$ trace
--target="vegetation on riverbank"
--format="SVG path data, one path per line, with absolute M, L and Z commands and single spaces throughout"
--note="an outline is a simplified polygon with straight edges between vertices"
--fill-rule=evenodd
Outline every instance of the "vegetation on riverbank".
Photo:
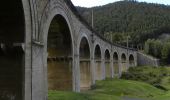
M 129 70 L 128 71 L 123 73 L 121 78 L 123 79 L 132 80 L 144 82 L 152 85 L 156 87 L 161 89 L 168 90 L 170 87 L 169 88 L 170 84 L 170 68 L 168 67 L 156 67 L 146 66 L 142 66 L 140 67 L 133 67 L 129 68 Z
M 169 100 L 170 96 L 170 77 L 168 76 L 170 73 L 170 68 L 163 67 L 165 68 L 148 67 L 144 66 L 146 67 L 140 67 L 130 68 L 127 73 L 130 72 L 132 72 L 133 77 L 126 79 L 108 79 L 100 81 L 96 81 L 96 85 L 92 88 L 94 89 L 81 93 L 70 92 L 60 91 L 49 91 L 49 96 L 48 94 L 49 100 L 127 100 L 122 98 L 125 98 L 123 97 L 134 98 L 139 98 L 143 100 Z M 157 83 L 159 83 L 158 87 L 151 83 L 156 83 L 158 78 L 160 81 L 160 75 L 161 77 L 161 81 Z M 147 81 L 145 79 L 148 74 Z M 139 75 L 136 74 L 138 73 Z M 133 81 L 136 80 L 138 81 Z

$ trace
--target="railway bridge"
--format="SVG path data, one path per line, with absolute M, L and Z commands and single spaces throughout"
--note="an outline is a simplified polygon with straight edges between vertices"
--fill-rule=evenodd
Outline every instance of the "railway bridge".
M 7 100 L 48 100 L 48 90 L 65 90 L 78 92 L 89 89 L 93 84 L 94 86 L 96 80 L 102 80 L 108 77 L 108 78 L 119 77 L 123 71 L 125 71 L 130 67 L 137 66 L 137 51 L 129 48 L 124 47 L 111 43 L 98 34 L 83 20 L 70 0 L 13 0 L 9 1 L 7 0 L 3 0 L 0 4 L 0 73 L 0 98 Z

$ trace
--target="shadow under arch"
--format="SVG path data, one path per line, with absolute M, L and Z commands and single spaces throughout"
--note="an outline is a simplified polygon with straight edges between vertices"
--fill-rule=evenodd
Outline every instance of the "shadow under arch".
M 111 73 L 110 60 L 110 53 L 108 49 L 106 49 L 105 52 L 105 74 L 106 78 L 110 78 L 111 77 Z
M 83 91 L 90 89 L 92 84 L 91 74 L 90 59 L 90 49 L 88 41 L 86 37 L 82 37 L 80 42 L 79 51 L 79 55 L 80 63 L 79 61 L 80 73 L 80 90 Z
M 47 49 L 48 55 L 47 61 L 48 67 L 47 66 L 48 72 L 48 90 L 56 90 L 69 91 L 73 90 L 73 78 L 72 73 L 73 73 L 72 69 L 73 65 L 72 42 L 71 33 L 68 24 L 66 20 L 62 15 L 58 14 L 52 19 L 48 33 Z
M 23 5 L 22 0 L 13 0 L 9 2 L 10 1 L 3 0 L 0 4 L 0 13 L 1 11 L 0 18 L 0 100 L 23 100 L 24 90 L 24 71 L 25 59 L 25 54 L 23 46 L 25 42 L 25 19 Z
M 102 78 L 102 72 L 101 61 L 102 63 L 101 56 L 101 49 L 99 45 L 97 44 L 95 47 L 94 51 L 94 55 L 95 67 L 95 80 L 101 80 Z

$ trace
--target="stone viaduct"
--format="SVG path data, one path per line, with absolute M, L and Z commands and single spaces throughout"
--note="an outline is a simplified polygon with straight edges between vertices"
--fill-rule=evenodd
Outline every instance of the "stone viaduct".
M 0 4 L 0 73 L 0 98 L 7 100 L 48 100 L 48 90 L 65 90 L 79 92 L 83 90 L 89 89 L 93 84 L 94 86 L 96 80 L 102 80 L 108 77 L 112 78 L 114 77 L 118 77 L 121 75 L 122 71 L 126 71 L 129 67 L 137 65 L 137 51 L 132 49 L 113 44 L 107 41 L 93 30 L 80 16 L 70 0 L 13 0 L 9 1 L 7 0 L 3 0 Z

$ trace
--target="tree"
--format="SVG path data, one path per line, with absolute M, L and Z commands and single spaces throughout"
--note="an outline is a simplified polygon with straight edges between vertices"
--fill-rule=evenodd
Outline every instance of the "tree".
M 144 51 L 145 53 L 153 56 L 159 58 L 161 58 L 162 46 L 162 42 L 160 40 L 148 39 L 145 43 Z
M 161 50 L 162 58 L 163 59 L 167 61 L 170 60 L 170 42 L 168 42 L 164 44 L 163 47 L 162 52 Z

